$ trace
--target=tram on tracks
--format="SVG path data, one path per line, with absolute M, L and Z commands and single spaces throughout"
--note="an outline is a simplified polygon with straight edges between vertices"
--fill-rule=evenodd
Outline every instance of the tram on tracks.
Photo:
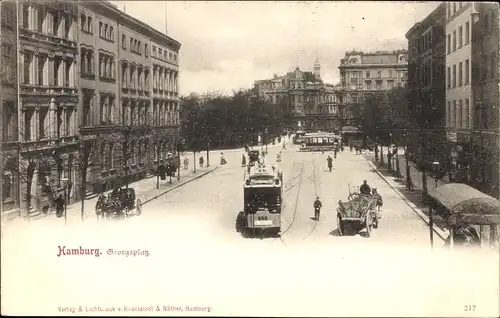
M 340 147 L 342 137 L 338 134 L 325 132 L 319 132 L 317 133 L 308 133 L 301 137 L 302 145 L 299 151 L 330 151 L 336 148 Z
M 257 231 L 278 235 L 281 229 L 281 218 L 283 187 L 283 174 L 279 167 L 275 165 L 267 165 L 259 163 L 245 171 L 244 184 L 244 210 L 239 216 L 239 230 L 248 236 L 255 236 Z
M 302 140 L 302 137 L 307 134 L 306 133 L 305 131 L 300 130 L 295 133 L 295 134 L 292 141 L 294 145 L 295 144 L 301 144 Z

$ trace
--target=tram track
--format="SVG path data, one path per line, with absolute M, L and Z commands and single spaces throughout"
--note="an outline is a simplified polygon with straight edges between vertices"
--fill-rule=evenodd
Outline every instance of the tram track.
M 318 193 L 318 187 L 316 175 L 316 166 L 315 153 L 313 153 L 313 167 L 312 182 L 314 183 L 314 187 L 315 199 L 319 196 Z M 314 220 L 314 221 L 313 225 L 311 229 L 307 234 L 306 236 L 302 238 L 302 241 L 305 241 L 316 229 L 319 220 Z
M 299 179 L 298 183 L 295 185 L 289 187 L 288 190 L 297 186 L 297 193 L 295 197 L 295 201 L 293 211 L 292 218 L 290 222 L 286 228 L 279 234 L 279 240 L 286 246 L 287 246 L 283 238 L 283 237 L 291 228 L 293 226 L 297 216 L 298 209 L 298 205 L 300 194 L 300 189 L 303 182 L 304 162 L 302 161 L 300 162 L 301 168 L 300 173 L 295 177 L 290 180 L 294 180 Z M 294 163 L 291 170 L 293 170 L 294 167 L 296 163 Z M 285 204 L 284 209 L 287 205 Z M 282 211 L 283 214 L 283 212 L 284 208 Z

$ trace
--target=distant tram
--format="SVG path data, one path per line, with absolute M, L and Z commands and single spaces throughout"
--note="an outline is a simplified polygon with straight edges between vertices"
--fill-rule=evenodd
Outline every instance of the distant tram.
M 341 137 L 339 134 L 323 132 L 319 132 L 317 133 L 310 133 L 305 135 L 301 137 L 302 145 L 299 151 L 329 151 L 333 150 L 338 147 L 340 147 Z
M 244 187 L 244 210 L 241 216 L 241 230 L 254 237 L 257 230 L 264 231 L 278 236 L 281 229 L 281 214 L 283 189 L 282 185 L 283 179 L 283 175 L 280 169 L 276 166 L 260 164 L 256 164 L 255 166 L 251 166 L 245 174 Z
M 302 137 L 307 134 L 306 133 L 305 131 L 300 130 L 296 132 L 293 138 L 293 143 L 296 144 L 300 144 L 302 141 Z

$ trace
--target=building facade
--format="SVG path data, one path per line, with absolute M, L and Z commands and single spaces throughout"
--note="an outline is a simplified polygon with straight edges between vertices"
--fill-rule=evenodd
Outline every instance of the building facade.
M 174 149 L 179 138 L 178 63 L 180 43 L 121 11 L 108 1 L 74 3 L 54 1 L 49 3 L 19 2 L 17 11 L 15 2 L 2 2 L 2 69 L 2 134 L 2 211 L 47 210 L 51 198 L 47 185 L 53 188 L 68 185 L 70 200 L 79 200 L 85 192 L 99 192 L 110 189 L 115 185 L 136 180 L 155 170 L 155 153 L 165 158 L 168 150 Z M 153 43 L 165 50 L 162 96 L 165 106 L 154 109 L 153 68 Z M 83 154 L 87 149 L 93 154 L 84 161 Z M 16 47 L 18 33 L 20 46 Z M 152 148 L 158 146 L 158 151 Z
M 446 6 L 443 2 L 424 19 L 413 26 L 406 34 L 408 42 L 408 97 L 410 110 L 417 123 L 423 130 L 414 132 L 408 136 L 409 151 L 416 154 L 415 158 L 421 163 L 427 166 L 437 160 L 445 165 L 449 165 L 449 153 L 446 149 L 445 125 L 446 121 L 446 60 Z
M 82 127 L 81 132 L 82 138 L 90 140 L 99 139 L 98 148 L 92 151 L 98 159 L 90 166 L 85 177 L 85 188 L 87 193 L 96 193 L 109 190 L 118 185 L 122 185 L 139 180 L 155 172 L 158 165 L 167 161 L 167 152 L 175 152 L 179 138 L 178 63 L 180 43 L 121 11 L 115 6 L 105 1 L 80 4 L 80 28 L 83 35 L 80 42 L 81 51 L 80 55 L 84 62 L 83 68 L 91 73 L 82 89 Z M 166 54 L 160 58 L 157 48 Z M 161 63 L 161 74 L 155 71 Z M 85 60 L 90 62 L 85 66 Z
M 447 102 L 446 113 L 446 126 L 448 142 L 453 145 L 451 149 L 452 170 L 453 178 L 471 185 L 483 192 L 498 198 L 499 194 L 499 170 L 498 166 L 499 156 L 499 79 L 498 75 L 499 57 L 499 40 L 498 3 L 483 3 L 451 2 L 446 4 L 446 31 L 447 35 L 446 74 L 446 98 Z
M 0 120 L 2 127 L 0 131 L 0 163 L 2 164 L 0 188 L 1 197 L 0 202 L 0 213 L 12 211 L 15 213 L 19 205 L 19 193 L 17 168 L 18 164 L 18 98 L 17 83 L 18 77 L 16 72 L 17 68 L 17 60 L 16 7 L 14 2 L 8 2 L 4 1 L 0 3 L 0 14 L 1 18 L 0 33 L 0 53 L 1 59 L 0 63 L 1 67 L 0 74 Z
M 317 59 L 311 72 L 300 71 L 299 67 L 283 76 L 274 75 L 273 79 L 255 81 L 254 88 L 256 95 L 263 100 L 283 108 L 290 116 L 290 120 L 286 123 L 288 128 L 294 130 L 298 129 L 315 130 L 340 130 L 340 115 L 339 106 L 342 102 L 339 87 L 330 84 L 326 84 L 321 80 L 320 67 L 321 67 Z
M 386 91 L 398 86 L 405 87 L 407 80 L 407 67 L 408 51 L 404 50 L 396 51 L 380 51 L 367 53 L 359 51 L 352 51 L 346 52 L 344 58 L 341 59 L 339 67 L 341 83 L 341 88 L 343 97 L 342 112 L 343 121 L 342 125 L 347 126 L 358 126 L 360 118 L 356 118 L 354 109 L 359 107 L 363 104 L 365 96 L 372 93 Z

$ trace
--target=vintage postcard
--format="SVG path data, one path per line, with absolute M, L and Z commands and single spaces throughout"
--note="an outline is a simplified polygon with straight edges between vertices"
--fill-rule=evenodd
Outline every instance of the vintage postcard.
M 117 316 L 397 317 L 499 317 L 500 135 L 500 39 L 499 6 L 498 2 L 186 1 L 125 1 L 1 0 L 0 54 L 1 58 L 0 114 L 1 311 L 2 315 Z

